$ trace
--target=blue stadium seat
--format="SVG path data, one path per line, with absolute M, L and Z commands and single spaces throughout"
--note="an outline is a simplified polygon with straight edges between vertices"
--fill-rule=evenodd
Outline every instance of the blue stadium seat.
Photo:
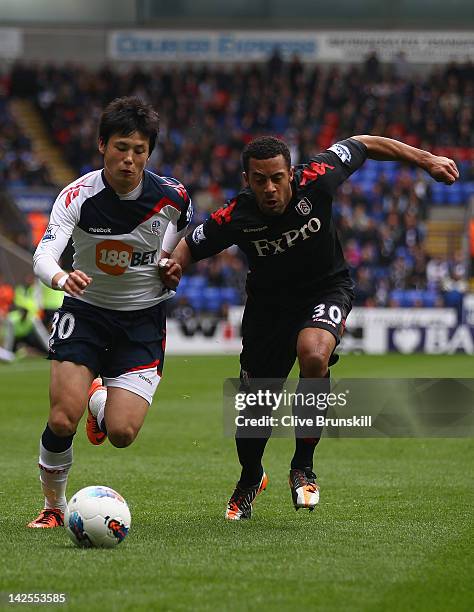
M 241 301 L 238 290 L 233 287 L 223 287 L 220 292 L 221 296 L 222 302 L 231 305 L 240 305 Z
M 202 293 L 204 301 L 204 305 L 203 306 L 205 311 L 216 313 L 220 310 L 223 302 L 221 295 L 221 289 L 217 287 L 205 287 Z
M 406 291 L 405 292 L 405 300 L 408 306 L 414 306 L 418 303 L 423 302 L 423 292 L 418 290 L 408 290 Z
M 188 288 L 184 294 L 188 299 L 191 305 L 195 310 L 200 311 L 204 309 L 205 300 L 203 294 L 201 290 L 197 289 Z
M 189 286 L 189 281 L 190 277 L 186 275 L 183 275 L 180 281 L 179 286 L 179 290 L 182 292 L 186 291 L 186 290 Z
M 396 290 L 392 290 L 390 294 L 390 298 L 395 301 L 401 306 L 405 305 L 404 304 L 405 298 L 405 293 L 404 291 L 399 289 L 394 289 Z
M 439 183 L 433 180 L 429 182 L 429 184 L 433 194 L 436 193 L 443 193 L 446 191 L 446 187 L 443 183 Z
M 359 179 L 363 182 L 370 182 L 372 183 L 376 181 L 378 176 L 378 173 L 376 169 L 368 169 L 364 166 L 362 166 L 362 168 L 358 171 L 358 175 Z
M 461 190 L 457 184 L 450 186 L 440 183 L 433 182 L 430 184 L 431 190 L 433 203 L 438 204 L 459 204 L 462 196 Z
M 448 204 L 459 205 L 464 202 L 464 190 L 462 184 L 459 183 L 455 183 L 449 187 L 446 191 L 446 201 Z
M 447 201 L 443 192 L 435 191 L 432 192 L 431 200 L 433 204 L 443 204 Z
M 454 290 L 453 291 L 449 291 L 444 294 L 444 301 L 446 306 L 449 307 L 459 307 L 462 301 L 463 295 L 463 294 L 458 291 Z
M 422 294 L 423 306 L 426 307 L 434 307 L 436 304 L 436 302 L 438 295 L 435 291 L 423 291 Z
M 470 196 L 474 195 L 474 182 L 472 181 L 466 181 L 468 182 L 460 183 L 461 186 L 462 184 L 463 194 L 466 201 Z
M 389 181 L 393 181 L 396 177 L 398 173 L 398 168 L 394 167 L 394 164 L 391 164 L 387 163 L 385 164 L 384 164 L 381 171 L 381 175 L 384 175 Z
M 468 160 L 457 161 L 457 166 L 460 173 L 461 178 L 463 178 L 464 173 L 468 172 L 470 168 L 470 161 Z
M 202 289 L 206 286 L 207 286 L 207 279 L 205 276 L 199 275 L 194 275 L 189 277 L 188 284 L 189 288 Z
M 371 159 L 367 159 L 364 164 L 363 168 L 370 171 L 374 172 L 378 172 L 379 171 L 383 164 L 380 162 L 376 160 Z
M 401 289 L 391 291 L 390 298 L 398 302 L 401 307 L 409 307 L 420 306 L 420 304 L 424 307 L 433 307 L 436 302 L 437 296 L 436 292 L 432 291 L 408 290 L 399 290 Z
M 359 184 L 364 194 L 364 195 L 369 196 L 372 194 L 372 191 L 374 183 L 372 180 L 366 180 L 359 182 Z

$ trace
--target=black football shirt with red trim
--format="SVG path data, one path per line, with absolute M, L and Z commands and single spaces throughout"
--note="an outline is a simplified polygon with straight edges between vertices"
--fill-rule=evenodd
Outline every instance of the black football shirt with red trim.
M 292 185 L 292 198 L 284 214 L 276 216 L 266 215 L 259 210 L 255 197 L 250 189 L 244 189 L 224 207 L 213 213 L 207 221 L 186 237 L 187 244 L 195 261 L 211 256 L 234 244 L 244 252 L 248 260 L 247 293 L 259 299 L 289 301 L 308 298 L 312 295 L 341 286 L 351 289 L 352 283 L 332 217 L 332 200 L 338 186 L 363 164 L 367 157 L 367 147 L 355 139 L 346 139 L 333 145 L 304 164 L 295 167 L 295 175 Z

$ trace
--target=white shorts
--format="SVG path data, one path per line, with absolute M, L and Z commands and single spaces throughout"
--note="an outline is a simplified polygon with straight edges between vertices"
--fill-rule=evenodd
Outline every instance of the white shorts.
M 143 398 L 151 405 L 155 393 L 161 379 L 161 377 L 157 372 L 157 368 L 154 367 L 149 369 L 127 372 L 117 377 L 112 378 L 108 377 L 103 377 L 103 382 L 106 387 L 115 387 L 127 390 Z

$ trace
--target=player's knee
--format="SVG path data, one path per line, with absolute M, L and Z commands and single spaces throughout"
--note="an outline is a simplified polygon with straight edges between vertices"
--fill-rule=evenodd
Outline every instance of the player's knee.
M 132 427 L 124 427 L 124 428 L 108 430 L 108 437 L 113 446 L 120 448 L 124 448 L 132 444 L 137 434 Z
M 328 369 L 328 363 L 329 359 L 325 352 L 320 352 L 312 348 L 303 350 L 299 356 L 299 363 L 301 372 L 304 377 L 321 378 L 326 376 Z
M 75 433 L 77 426 L 77 422 L 73 419 L 69 417 L 66 413 L 55 410 L 50 416 L 48 420 L 49 426 L 52 431 L 58 436 L 64 437 L 73 435 Z

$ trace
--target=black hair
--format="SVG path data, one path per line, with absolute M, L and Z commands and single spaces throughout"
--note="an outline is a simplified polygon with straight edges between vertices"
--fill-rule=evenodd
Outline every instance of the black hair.
M 99 140 L 106 144 L 112 135 L 117 134 L 125 136 L 129 136 L 134 132 L 139 132 L 149 140 L 149 155 L 153 151 L 158 133 L 159 129 L 159 116 L 151 105 L 144 103 L 139 97 L 122 97 L 115 99 L 106 106 L 101 116 L 99 126 Z
M 242 165 L 245 172 L 248 173 L 249 167 L 249 162 L 250 158 L 259 159 L 259 160 L 272 158 L 282 154 L 286 162 L 289 170 L 291 167 L 291 156 L 290 151 L 285 142 L 277 138 L 269 136 L 262 136 L 253 140 L 246 145 L 242 153 Z

